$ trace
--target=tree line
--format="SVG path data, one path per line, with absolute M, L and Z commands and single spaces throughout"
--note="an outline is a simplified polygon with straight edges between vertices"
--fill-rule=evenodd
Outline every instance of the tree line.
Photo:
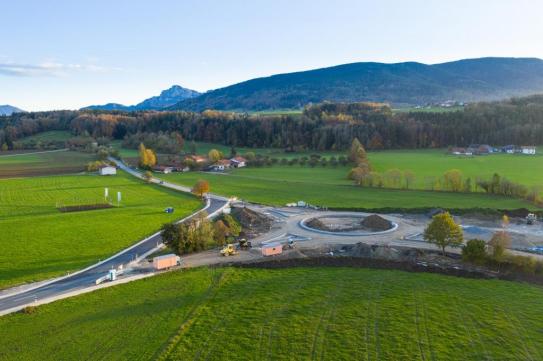
M 148 139 L 142 139 L 141 133 L 167 134 L 169 139 L 161 140 L 166 147 L 180 146 L 170 134 L 179 134 L 180 139 L 210 142 L 242 147 L 272 147 L 290 150 L 345 150 L 349 148 L 353 139 L 357 138 L 364 147 L 371 150 L 401 148 L 426 148 L 445 147 L 453 145 L 464 146 L 472 143 L 500 145 L 514 144 L 535 145 L 543 144 L 543 95 L 496 102 L 478 103 L 466 106 L 463 111 L 443 112 L 393 112 L 389 106 L 383 104 L 363 103 L 325 103 L 307 106 L 301 114 L 279 115 L 266 115 L 222 112 L 209 110 L 199 113 L 178 111 L 156 112 L 143 112 L 63 111 L 31 113 L 16 113 L 0 120 L 0 145 L 12 149 L 15 142 L 23 137 L 48 130 L 69 130 L 75 135 L 88 135 L 94 138 L 127 139 L 132 145 Z

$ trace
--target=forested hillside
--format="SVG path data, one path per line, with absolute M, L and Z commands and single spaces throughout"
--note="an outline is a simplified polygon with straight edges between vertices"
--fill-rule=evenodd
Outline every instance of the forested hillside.
M 226 110 L 260 110 L 301 108 L 307 104 L 325 101 L 344 102 L 386 102 L 396 105 L 420 105 L 447 101 L 472 102 L 504 99 L 514 96 L 523 96 L 543 92 L 543 60 L 526 58 L 482 58 L 431 65 L 413 62 L 392 64 L 374 63 L 354 63 L 307 71 L 275 75 L 268 77 L 254 79 L 208 92 L 198 97 L 181 101 L 171 109 L 198 111 L 209 109 Z
M 388 105 L 376 103 L 324 103 L 306 107 L 303 113 L 298 115 L 255 115 L 209 111 L 200 113 L 184 112 L 136 112 L 64 111 L 33 113 L 18 113 L 0 120 L 0 143 L 4 149 L 16 147 L 17 141 L 23 137 L 47 130 L 68 130 L 74 135 L 89 135 L 97 139 L 101 137 L 120 139 L 139 133 L 173 133 L 186 139 L 250 147 L 274 147 L 291 149 L 340 150 L 349 147 L 353 138 L 357 137 L 368 149 L 413 148 L 433 148 L 474 143 L 531 145 L 543 145 L 543 96 L 533 96 L 498 102 L 472 104 L 461 111 L 438 113 L 421 112 L 393 113 Z

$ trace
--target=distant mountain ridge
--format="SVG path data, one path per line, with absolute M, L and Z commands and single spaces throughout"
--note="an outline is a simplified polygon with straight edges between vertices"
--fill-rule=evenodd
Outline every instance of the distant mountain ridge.
M 196 97 L 183 100 L 169 108 L 175 110 L 202 111 L 206 109 L 229 110 L 260 110 L 301 108 L 307 104 L 325 101 L 347 102 L 362 101 L 387 102 L 396 105 L 420 105 L 451 100 L 466 102 L 494 100 L 543 92 L 543 60 L 534 58 L 482 58 L 463 60 L 432 65 L 413 62 L 390 64 L 366 62 L 348 64 L 306 71 L 282 74 L 250 80 L 208 92 Z
M 25 111 L 16 107 L 9 105 L 0 105 L 0 116 L 8 116 L 14 113 L 23 112 Z
M 199 92 L 176 85 L 162 91 L 159 96 L 154 96 L 143 101 L 135 105 L 127 106 L 116 103 L 110 103 L 103 105 L 93 105 L 81 109 L 83 110 L 87 109 L 94 110 L 114 110 L 127 111 L 150 110 L 160 110 L 171 106 L 183 100 L 199 96 Z

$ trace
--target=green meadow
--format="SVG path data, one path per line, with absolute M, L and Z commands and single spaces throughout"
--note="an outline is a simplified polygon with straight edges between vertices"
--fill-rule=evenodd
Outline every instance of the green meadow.
M 83 268 L 115 253 L 158 230 L 163 223 L 186 216 L 201 206 L 200 202 L 192 196 L 146 184 L 121 172 L 117 176 L 103 177 L 96 175 L 80 175 L 24 178 L 0 180 L 0 271 L 0 288 L 30 281 L 45 279 Z M 118 191 L 122 193 L 122 201 L 119 206 L 107 209 L 66 213 L 62 213 L 55 208 L 60 205 L 74 205 L 104 203 L 104 187 L 109 187 L 109 194 L 115 198 Z M 166 214 L 163 208 L 173 206 L 177 211 L 173 214 Z
M 543 186 L 543 149 L 539 148 L 537 155 L 507 154 L 500 153 L 483 156 L 460 156 L 447 154 L 445 150 L 399 150 L 375 152 L 369 152 L 368 155 L 372 165 L 377 172 L 383 172 L 389 169 L 411 170 L 416 176 L 416 183 L 417 188 L 424 188 L 424 177 L 441 177 L 446 170 L 457 169 L 461 171 L 465 177 L 471 177 L 473 181 L 478 178 L 489 179 L 495 173 L 505 177 L 510 180 L 528 186 Z
M 353 185 L 346 177 L 349 168 L 345 167 L 332 168 L 328 167 L 273 166 L 271 167 L 237 169 L 225 174 L 216 174 L 201 172 L 175 173 L 159 176 L 164 179 L 181 184 L 190 186 L 200 179 L 209 181 L 212 192 L 228 196 L 236 196 L 245 200 L 272 205 L 280 205 L 301 200 L 322 206 L 340 208 L 409 208 L 428 207 L 510 209 L 534 207 L 526 201 L 499 196 L 492 196 L 481 193 L 457 193 L 375 188 L 366 188 Z
M 543 338 L 540 331 L 543 320 L 543 291 L 540 287 L 504 281 L 468 279 L 432 274 L 350 268 L 298 268 L 275 270 L 224 268 L 203 268 L 174 272 L 39 306 L 33 314 L 16 313 L 0 318 L 0 360 L 69 360 L 80 359 L 139 360 L 157 359 L 162 360 L 316 360 L 447 360 L 451 361 L 508 360 L 543 360 Z

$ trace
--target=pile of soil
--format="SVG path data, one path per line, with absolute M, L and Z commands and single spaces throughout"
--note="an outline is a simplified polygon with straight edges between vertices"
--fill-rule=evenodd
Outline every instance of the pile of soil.
M 369 230 L 373 232 L 377 232 L 389 230 L 389 229 L 393 227 L 391 222 L 379 216 L 374 214 L 367 217 L 362 220 L 361 224 L 364 228 Z
M 251 238 L 255 236 L 269 231 L 271 228 L 273 222 L 271 218 L 259 213 L 245 207 L 233 207 L 231 213 L 234 218 L 239 222 L 242 227 L 242 236 L 247 238 Z
M 325 224 L 320 219 L 316 218 L 313 218 L 306 222 L 306 226 L 316 229 L 326 231 L 335 231 L 329 227 Z

